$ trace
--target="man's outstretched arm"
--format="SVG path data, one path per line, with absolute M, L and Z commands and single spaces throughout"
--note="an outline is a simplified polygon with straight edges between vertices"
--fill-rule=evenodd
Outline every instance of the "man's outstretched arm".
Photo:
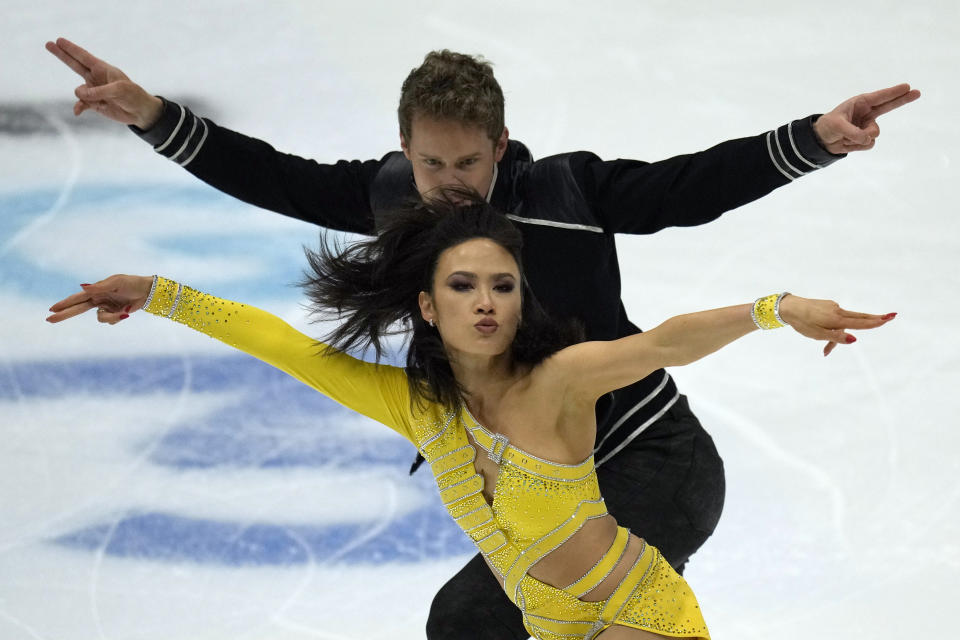
M 77 101 L 73 110 L 77 116 L 90 109 L 109 119 L 127 125 L 158 152 L 210 185 L 247 203 L 328 228 L 370 235 L 375 232 L 370 203 L 369 187 L 381 166 L 381 161 L 341 161 L 334 164 L 324 164 L 278 151 L 265 142 L 219 126 L 209 119 L 198 117 L 186 107 L 150 94 L 121 71 L 68 40 L 61 38 L 47 43 L 45 48 L 85 80 L 75 91 Z
M 570 155 L 571 169 L 598 215 L 598 223 L 606 232 L 648 234 L 667 227 L 700 225 L 714 220 L 724 213 L 755 200 L 786 184 L 817 171 L 844 157 L 848 152 L 871 149 L 879 132 L 878 117 L 919 98 L 920 92 L 902 84 L 848 99 L 828 113 L 797 120 L 757 136 L 727 141 L 705 150 L 652 163 L 633 160 L 602 161 L 592 154 L 578 153 Z

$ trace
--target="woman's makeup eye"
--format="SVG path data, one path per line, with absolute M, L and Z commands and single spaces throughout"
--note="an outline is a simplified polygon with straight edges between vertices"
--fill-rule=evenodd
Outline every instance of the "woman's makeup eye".
M 515 287 L 513 283 L 505 283 L 496 285 L 495 290 L 505 293 L 508 293 L 513 291 Z
M 454 281 L 449 284 L 449 286 L 456 291 L 466 291 L 472 289 L 472 283 L 465 281 Z

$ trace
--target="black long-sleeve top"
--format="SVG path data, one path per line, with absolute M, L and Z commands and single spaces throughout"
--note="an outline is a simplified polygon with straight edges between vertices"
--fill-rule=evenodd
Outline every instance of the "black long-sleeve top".
M 628 318 L 620 298 L 621 284 L 614 237 L 616 233 L 650 234 L 667 227 L 701 225 L 842 157 L 828 153 L 816 140 L 813 115 L 756 136 L 727 141 L 703 151 L 652 163 L 622 159 L 605 161 L 586 151 L 561 154 L 535 161 L 523 143 L 512 140 L 498 166 L 490 203 L 507 213 L 524 235 L 524 272 L 537 298 L 550 313 L 583 320 L 588 340 L 611 340 L 641 331 Z M 263 141 L 226 129 L 166 99 L 162 118 L 148 132 L 132 128 L 158 152 L 217 189 L 253 205 L 331 229 L 367 235 L 375 234 L 379 221 L 398 204 L 417 195 L 410 164 L 400 151 L 389 152 L 379 160 L 347 161 L 326 164 L 279 152 Z M 598 404 L 597 464 L 601 464 L 665 413 L 680 394 L 667 372 L 661 370 L 634 384 L 611 394 Z

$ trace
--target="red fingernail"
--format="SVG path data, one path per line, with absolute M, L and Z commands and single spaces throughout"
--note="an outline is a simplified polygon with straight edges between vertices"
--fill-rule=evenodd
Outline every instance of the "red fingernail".
M 131 306 L 133 305 L 127 305 L 124 310 L 125 312 L 129 312 L 131 310 Z
M 893 313 L 889 313 L 881 317 L 885 320 L 890 320 L 896 317 L 898 313 L 894 312 Z
M 125 319 L 129 317 L 129 314 L 125 314 L 127 313 L 120 315 L 119 318 L 121 320 Z
M 855 336 L 851 335 L 847 335 L 845 342 L 848 344 L 852 344 L 853 343 L 857 340 Z
M 88 283 L 84 283 L 79 286 L 84 287 L 92 286 Z

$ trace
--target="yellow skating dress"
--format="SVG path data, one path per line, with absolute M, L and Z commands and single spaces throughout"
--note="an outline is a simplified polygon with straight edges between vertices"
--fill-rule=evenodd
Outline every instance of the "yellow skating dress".
M 694 593 L 655 548 L 647 544 L 627 574 L 608 599 L 594 603 L 579 599 L 595 587 L 614 569 L 627 547 L 629 532 L 621 526 L 611 547 L 582 578 L 561 590 L 527 575 L 532 566 L 575 534 L 588 521 L 608 514 L 598 484 L 592 456 L 573 466 L 541 459 L 511 445 L 505 436 L 486 430 L 465 409 L 457 415 L 435 402 L 412 406 L 406 374 L 402 368 L 365 362 L 316 342 L 273 315 L 253 307 L 211 296 L 164 278 L 157 278 L 145 307 L 148 312 L 175 320 L 263 360 L 347 407 L 395 430 L 415 445 L 432 468 L 443 504 L 503 580 L 507 596 L 521 609 L 526 630 L 537 640 L 591 639 L 614 623 L 672 637 L 710 639 Z M 478 453 L 467 433 L 499 467 L 492 504 L 483 496 L 484 480 L 473 463 Z

